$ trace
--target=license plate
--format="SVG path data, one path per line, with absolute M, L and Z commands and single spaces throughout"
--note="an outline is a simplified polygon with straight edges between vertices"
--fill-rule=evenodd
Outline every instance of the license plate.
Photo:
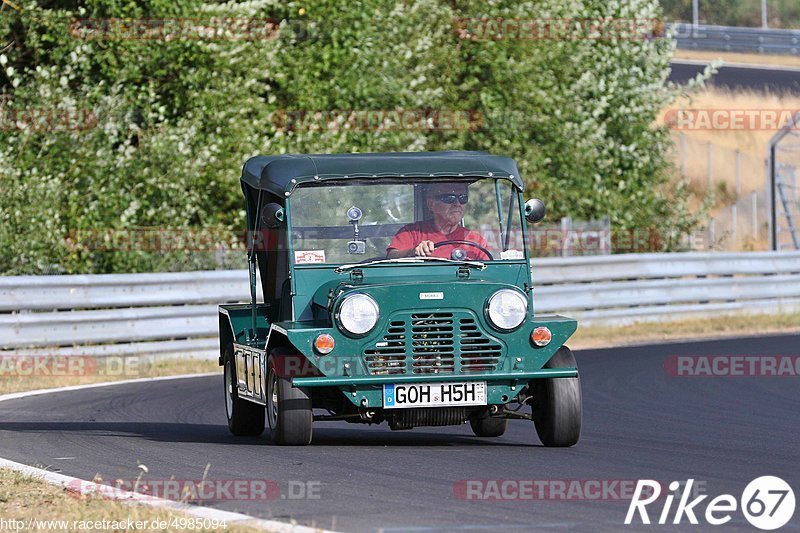
M 431 383 L 383 384 L 383 390 L 384 408 L 402 408 L 448 406 L 486 405 L 486 381 L 481 382 L 455 382 Z

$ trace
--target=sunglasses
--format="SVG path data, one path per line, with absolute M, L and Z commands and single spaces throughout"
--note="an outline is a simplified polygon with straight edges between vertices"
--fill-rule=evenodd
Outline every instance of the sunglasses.
M 436 197 L 438 201 L 439 201 L 445 204 L 454 204 L 458 201 L 462 206 L 468 202 L 468 194 L 459 194 L 461 195 L 453 194 L 441 194 Z

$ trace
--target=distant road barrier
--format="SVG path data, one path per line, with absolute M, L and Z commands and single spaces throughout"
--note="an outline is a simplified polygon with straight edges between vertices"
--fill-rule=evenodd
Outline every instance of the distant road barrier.
M 208 358 L 218 354 L 217 327 L 217 304 L 249 300 L 249 288 L 246 270 L 140 274 L 0 277 L 0 351 L 30 354 L 132 355 L 174 356 L 190 354 Z M 751 253 L 699 253 L 645 254 L 533 259 L 534 301 L 536 313 L 558 313 L 577 317 L 582 324 L 620 325 L 640 322 L 709 317 L 730 314 L 800 312 L 800 252 L 755 252 Z
M 686 23 L 671 24 L 679 49 L 689 49 L 749 53 L 792 55 L 800 55 L 800 30 L 721 26 L 711 25 L 700 25 L 696 26 Z

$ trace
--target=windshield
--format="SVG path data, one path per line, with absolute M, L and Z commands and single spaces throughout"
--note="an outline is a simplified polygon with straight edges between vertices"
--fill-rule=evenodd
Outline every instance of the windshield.
M 295 264 L 325 263 L 330 264 L 358 263 L 384 259 L 415 257 L 429 257 L 473 261 L 524 259 L 524 243 L 522 234 L 518 192 L 509 181 L 487 178 L 470 181 L 449 181 L 414 180 L 372 182 L 356 181 L 326 182 L 296 189 L 290 198 L 291 236 Z

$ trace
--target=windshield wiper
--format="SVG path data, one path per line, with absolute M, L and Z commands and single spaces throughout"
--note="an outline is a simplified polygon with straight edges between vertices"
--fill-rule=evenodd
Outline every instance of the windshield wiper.
M 394 263 L 421 263 L 427 261 L 437 261 L 466 266 L 482 270 L 486 268 L 486 264 L 479 261 L 455 260 L 437 257 L 426 257 L 417 256 L 413 257 L 409 257 L 386 259 L 372 261 L 365 263 L 358 263 L 342 265 L 333 270 L 337 273 L 342 273 L 352 269 L 379 264 Z

